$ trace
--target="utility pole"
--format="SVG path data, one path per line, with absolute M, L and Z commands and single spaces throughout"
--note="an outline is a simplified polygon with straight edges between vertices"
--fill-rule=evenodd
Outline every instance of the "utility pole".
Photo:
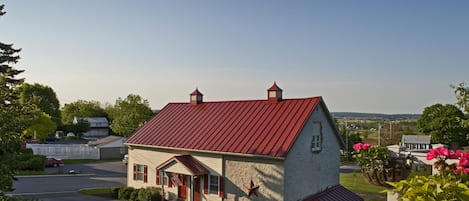
M 390 142 L 389 142 L 391 145 L 392 141 L 392 120 L 390 120 L 390 140 L 389 138 Z
M 348 131 L 347 125 L 347 121 L 346 119 L 344 120 L 345 124 L 345 132 L 346 142 L 346 146 L 345 151 L 346 149 L 346 156 L 348 160 L 349 157 L 349 153 L 348 146 L 349 148 L 348 143 L 348 136 L 347 129 Z
M 378 146 L 380 146 L 380 136 L 381 124 L 379 124 L 378 127 Z

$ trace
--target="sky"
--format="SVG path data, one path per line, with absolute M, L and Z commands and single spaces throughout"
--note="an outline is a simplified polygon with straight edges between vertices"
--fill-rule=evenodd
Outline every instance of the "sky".
M 38 83 L 49 86 L 55 91 L 62 105 L 79 100 L 95 100 L 105 103 L 114 103 L 118 97 L 124 98 L 130 93 L 139 95 L 148 100 L 152 109 L 159 109 L 170 102 L 188 102 L 190 93 L 197 87 L 204 95 L 204 101 L 266 99 L 266 91 L 275 81 L 283 90 L 283 98 L 323 97 L 331 112 L 422 113 L 424 108 L 436 103 L 456 103 L 450 84 L 456 85 L 461 82 L 469 82 L 469 1 L 383 1 L 379 0 L 335 1 L 271 1 L 249 0 L 227 1 L 221 0 L 175 1 L 69 0 L 29 1 L 23 0 L 0 0 L 0 4 L 5 4 L 6 14 L 0 18 L 0 41 L 22 49 L 20 62 L 14 67 L 26 70 L 21 76 L 29 83 Z

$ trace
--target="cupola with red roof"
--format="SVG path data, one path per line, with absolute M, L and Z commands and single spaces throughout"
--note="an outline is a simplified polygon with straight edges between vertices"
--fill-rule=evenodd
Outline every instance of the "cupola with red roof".
M 281 88 L 277 86 L 276 82 L 274 82 L 274 84 L 268 89 L 267 90 L 268 101 L 272 103 L 276 103 L 282 101 L 282 90 Z
M 203 95 L 198 89 L 197 87 L 190 95 L 190 102 L 192 105 L 196 105 L 202 103 L 203 101 Z

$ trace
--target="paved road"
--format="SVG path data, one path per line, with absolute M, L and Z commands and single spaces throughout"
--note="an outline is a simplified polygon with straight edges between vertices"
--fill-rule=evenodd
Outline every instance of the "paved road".
M 126 185 L 126 166 L 121 162 L 110 162 L 106 163 L 85 164 L 69 165 L 59 168 L 47 168 L 46 172 L 67 172 L 72 169 L 76 172 L 82 173 L 83 175 L 44 176 L 31 176 L 19 177 L 17 181 L 14 182 L 15 191 L 8 193 L 17 196 L 21 196 L 31 198 L 38 198 L 45 201 L 77 200 L 98 201 L 107 200 L 102 198 L 91 196 L 86 196 L 78 193 L 79 190 L 85 188 L 97 188 L 123 186 Z

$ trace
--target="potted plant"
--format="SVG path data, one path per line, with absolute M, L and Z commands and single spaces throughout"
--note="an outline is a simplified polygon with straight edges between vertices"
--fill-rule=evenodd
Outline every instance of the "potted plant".
M 393 182 L 402 180 L 407 178 L 411 170 L 411 163 L 410 154 L 406 157 L 402 156 L 399 154 L 394 154 L 385 147 L 376 146 L 372 146 L 369 144 L 358 143 L 353 146 L 354 150 L 353 157 L 361 167 L 361 171 L 365 179 L 368 183 L 380 186 L 390 187 L 386 182 Z

